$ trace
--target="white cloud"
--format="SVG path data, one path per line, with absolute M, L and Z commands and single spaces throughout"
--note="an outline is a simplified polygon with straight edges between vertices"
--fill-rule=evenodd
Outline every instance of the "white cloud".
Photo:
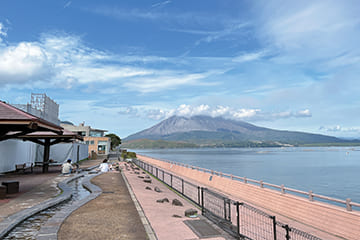
M 200 86 L 209 85 L 213 85 L 217 83 L 207 83 L 199 80 L 204 79 L 208 74 L 180 74 L 176 72 L 164 71 L 157 71 L 156 75 L 145 77 L 139 77 L 125 83 L 124 82 L 124 86 L 134 91 L 137 91 L 143 93 L 157 92 L 168 89 L 174 89 L 181 86 L 186 85 L 196 85 Z
M 11 46 L 4 49 L 0 49 L 0 81 L 3 83 L 18 83 L 25 82 L 33 78 L 44 78 L 45 76 L 49 76 L 51 70 L 48 68 L 50 68 L 46 51 L 40 46 L 35 43 L 29 43 L 23 42 L 15 46 Z
M 177 108 L 171 109 L 167 109 L 155 108 L 144 106 L 137 106 L 120 108 L 119 114 L 128 115 L 135 117 L 147 118 L 155 120 L 162 120 L 174 115 L 183 116 L 189 117 L 199 115 L 205 115 L 213 117 L 221 117 L 229 119 L 237 120 L 252 121 L 272 121 L 280 119 L 289 118 L 294 118 L 311 117 L 311 114 L 309 110 L 305 110 L 296 112 L 289 112 L 291 111 L 273 113 L 267 112 L 263 112 L 259 109 L 246 109 L 244 108 L 238 109 L 227 106 L 220 105 L 213 107 L 206 104 L 195 106 L 190 105 L 186 104 L 180 104 Z
M 311 117 L 312 115 L 309 109 L 304 109 L 306 110 L 302 110 L 295 113 L 295 116 L 300 117 Z
M 254 61 L 260 59 L 265 56 L 266 56 L 267 52 L 265 51 L 261 51 L 257 52 L 251 53 L 246 53 L 238 56 L 234 58 L 233 57 L 233 62 L 237 62 L 241 63 L 245 62 Z
M 112 83 L 120 88 L 122 86 L 131 90 L 143 93 L 157 92 L 186 85 L 212 85 L 217 83 L 207 83 L 201 80 L 214 73 L 188 73 L 182 69 L 178 71 L 162 69 L 154 69 L 147 67 L 147 63 L 160 62 L 167 61 L 164 58 L 152 56 L 119 56 L 94 49 L 86 46 L 79 37 L 68 35 L 54 35 L 44 34 L 38 42 L 22 42 L 14 45 L 0 46 L 0 82 L 3 86 L 8 85 L 24 84 L 29 87 L 46 82 L 46 87 L 50 87 L 71 88 L 78 85 L 87 85 L 93 83 Z M 140 61 L 144 64 L 131 64 Z
M 360 128 L 358 127 L 343 127 L 339 125 L 335 125 L 337 126 L 330 126 L 332 127 L 326 126 L 321 126 L 319 129 L 319 131 L 324 133 L 325 134 L 335 135 L 341 137 L 346 137 L 359 138 L 360 136 Z
M 329 127 L 322 126 L 318 129 L 322 131 L 333 132 L 359 132 L 360 134 L 360 128 L 346 128 L 339 126 L 341 125 L 335 125 L 337 126 Z

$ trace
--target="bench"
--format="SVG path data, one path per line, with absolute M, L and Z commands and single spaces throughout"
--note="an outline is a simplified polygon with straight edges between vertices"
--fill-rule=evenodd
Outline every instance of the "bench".
M 31 173 L 33 172 L 33 163 L 31 163 L 30 167 L 27 167 L 26 163 L 22 164 L 16 164 L 15 167 L 15 171 L 17 171 L 15 172 L 22 171 L 24 174 L 26 170 L 29 169 L 30 169 Z
M 47 165 L 50 166 L 60 166 L 63 164 L 56 161 L 52 161 L 54 162 L 48 162 Z M 35 166 L 43 166 L 44 164 L 44 162 L 35 162 Z

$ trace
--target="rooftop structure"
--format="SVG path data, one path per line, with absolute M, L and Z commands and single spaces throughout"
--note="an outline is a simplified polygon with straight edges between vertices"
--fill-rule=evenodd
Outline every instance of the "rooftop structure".
M 11 104 L 14 106 L 22 110 L 38 117 L 46 120 L 57 125 L 60 125 L 60 121 L 58 117 L 59 115 L 59 105 L 45 94 L 33 93 L 31 95 L 31 102 L 26 104 Z

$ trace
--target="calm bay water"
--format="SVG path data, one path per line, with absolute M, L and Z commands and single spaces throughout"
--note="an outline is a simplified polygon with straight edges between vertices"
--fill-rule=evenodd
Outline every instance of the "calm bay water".
M 283 184 L 287 187 L 305 191 L 311 190 L 315 193 L 344 200 L 349 197 L 355 202 L 360 203 L 360 147 L 324 147 L 302 148 L 241 148 L 219 149 L 163 149 L 131 150 L 141 154 L 160 159 L 170 160 L 239 176 L 253 179 L 279 185 Z

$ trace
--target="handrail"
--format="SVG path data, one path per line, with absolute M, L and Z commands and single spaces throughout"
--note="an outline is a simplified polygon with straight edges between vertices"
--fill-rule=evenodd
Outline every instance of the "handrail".
M 271 187 L 280 190 L 282 194 L 286 194 L 286 192 L 293 193 L 301 194 L 307 196 L 310 201 L 314 201 L 314 198 L 316 198 L 346 205 L 346 211 L 352 211 L 352 207 L 360 207 L 360 203 L 352 202 L 350 198 L 345 199 L 347 200 L 342 200 L 322 195 L 318 194 L 315 194 L 311 191 L 308 192 L 295 189 L 286 187 L 282 184 L 281 186 L 269 183 L 264 182 L 261 180 L 256 180 L 245 177 L 233 176 L 235 175 L 220 172 L 208 169 L 190 165 L 179 162 L 161 159 L 158 160 L 172 164 L 201 171 L 222 177 L 226 177 L 232 180 L 239 180 L 245 183 L 245 184 L 249 183 L 253 183 L 253 185 L 258 185 L 262 188 L 267 187 Z

